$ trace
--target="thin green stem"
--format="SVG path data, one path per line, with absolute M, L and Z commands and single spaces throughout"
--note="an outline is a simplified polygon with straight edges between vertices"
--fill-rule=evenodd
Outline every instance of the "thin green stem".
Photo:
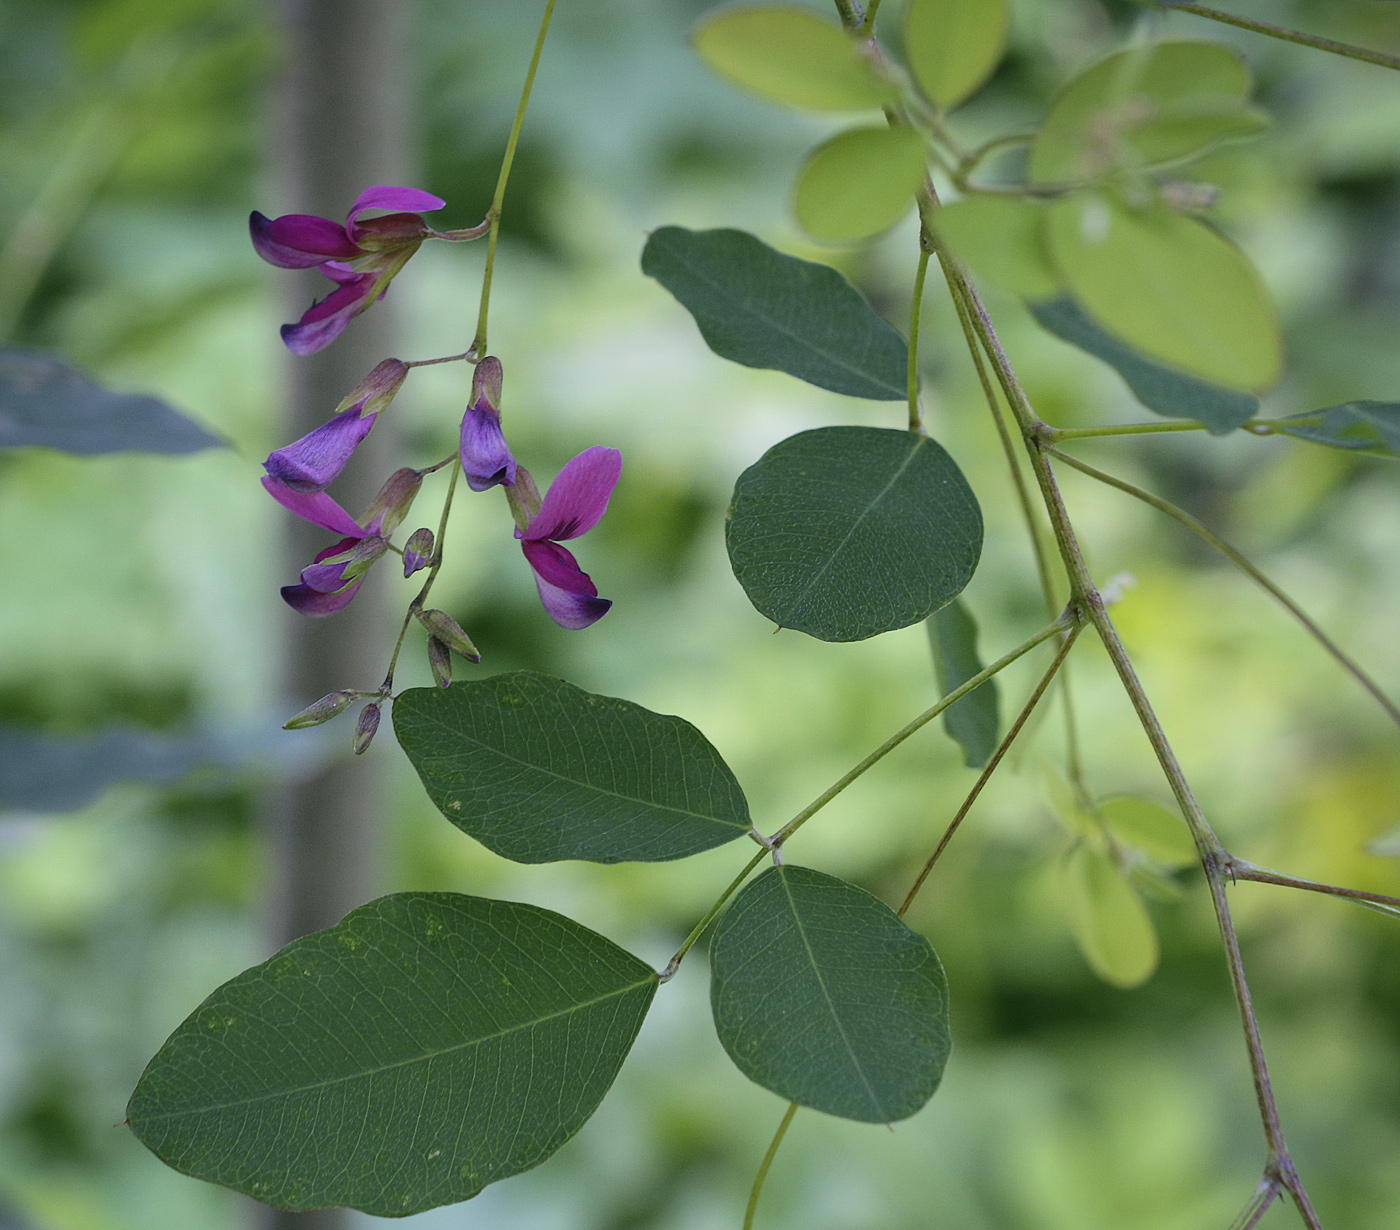
M 850 30 L 858 31 L 863 21 L 863 12 L 850 0 L 833 0 L 843 26 Z
M 1254 1230 L 1279 1194 L 1279 1185 L 1274 1178 L 1266 1176 L 1260 1182 L 1255 1193 L 1248 1204 L 1231 1224 L 1228 1230 Z
M 907 373 L 908 425 L 910 431 L 924 434 L 919 399 L 919 381 L 918 358 L 920 334 L 920 318 L 927 268 L 931 253 L 921 242 L 920 256 L 914 285 L 909 327 Z
M 1192 421 L 1186 422 L 1132 424 L 1066 429 L 1047 427 L 1043 437 L 1052 442 L 1074 439 L 1186 432 L 1207 430 L 1204 424 Z
M 471 350 L 454 355 L 424 360 L 404 361 L 404 366 L 411 368 L 441 364 L 472 359 L 476 357 Z
M 743 1230 L 752 1230 L 757 1207 L 771 1165 L 798 1108 L 798 1103 L 792 1102 L 788 1107 L 764 1156 L 752 1187 L 743 1225 Z
M 1400 709 L 1382 690 L 1363 668 L 1341 649 L 1288 595 L 1237 550 L 1184 510 L 1137 486 L 1107 473 L 1053 447 L 1047 447 L 1046 452 L 1092 478 L 1122 491 L 1170 516 L 1222 554 L 1288 610 L 1329 655 L 1369 693 L 1396 724 L 1400 726 Z
M 488 247 L 483 277 L 479 314 L 475 336 L 469 352 L 481 358 L 486 352 L 488 313 L 503 200 L 538 65 L 555 5 L 555 0 L 547 0 L 544 12 L 518 105 L 509 135 L 488 217 L 489 223 Z
M 893 735 L 795 816 L 770 839 L 770 847 L 777 850 L 791 835 L 851 784 L 908 738 L 963 697 L 1040 644 L 1072 625 L 1075 617 L 1067 612 L 1059 618 L 941 699 Z
M 882 0 L 869 0 L 864 19 L 860 25 L 859 32 L 862 37 L 872 37 L 874 24 Z
M 461 467 L 452 467 L 434 544 L 434 552 L 427 577 L 419 593 L 409 604 L 393 651 L 382 689 L 386 696 L 392 687 L 396 665 L 405 640 L 408 629 L 417 613 L 422 609 L 442 566 L 445 533 Z
M 1182 11 L 1270 37 L 1302 45 L 1357 60 L 1400 71 L 1400 58 L 1376 51 L 1264 22 L 1227 13 L 1195 3 L 1161 3 L 1153 6 L 1166 11 Z
M 756 854 L 717 899 L 687 937 L 659 976 L 659 982 L 668 982 L 675 974 L 686 955 L 728 901 L 752 872 L 770 853 L 766 846 Z
M 1260 867 L 1232 856 L 1223 863 L 1222 870 L 1233 880 L 1245 880 L 1331 895 L 1364 903 L 1400 909 L 1400 898 L 1283 875 Z
M 937 846 L 912 885 L 897 913 L 901 917 L 907 912 L 924 883 L 978 797 L 1028 720 L 1064 663 L 1074 643 L 1082 629 L 1082 625 L 1074 625 L 1062 641 L 1055 657 L 1040 680 L 1027 702 L 990 759 L 945 831 Z
M 1034 140 L 1036 133 L 1035 129 L 1001 135 L 990 140 L 968 152 L 960 161 L 957 170 L 959 176 L 965 179 L 983 161 L 992 154 L 1002 149 L 1017 145 L 1027 144 Z

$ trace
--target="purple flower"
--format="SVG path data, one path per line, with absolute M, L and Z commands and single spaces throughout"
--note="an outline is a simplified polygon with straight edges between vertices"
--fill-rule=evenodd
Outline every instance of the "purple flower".
M 334 417 L 302 438 L 270 454 L 263 465 L 269 477 L 294 491 L 307 494 L 323 491 L 339 476 L 356 448 L 368 434 L 379 412 L 387 406 L 407 375 L 409 368 L 396 358 L 379 363 L 344 401 Z
M 561 542 L 581 536 L 597 524 L 605 512 L 611 494 L 620 476 L 622 460 L 618 450 L 593 446 L 569 460 L 541 502 L 525 470 L 518 473 L 525 480 L 507 490 L 518 518 L 525 524 L 515 532 L 535 576 L 539 594 L 548 615 L 561 627 L 578 630 L 597 622 L 611 607 L 611 600 L 600 598 L 596 587 Z
M 337 337 L 352 319 L 385 293 L 390 282 L 426 237 L 437 234 L 418 213 L 443 208 L 444 200 L 418 189 L 384 185 L 369 188 L 356 199 L 344 225 L 313 215 L 295 214 L 269 219 L 255 210 L 250 216 L 250 231 L 255 250 L 265 261 L 282 268 L 316 268 L 339 285 L 329 296 L 313 304 L 296 324 L 282 326 L 283 343 L 299 356 L 319 350 Z M 369 209 L 400 211 L 362 222 L 358 215 Z
M 475 369 L 470 401 L 462 422 L 460 437 L 460 460 L 468 485 L 473 491 L 482 492 L 496 485 L 512 486 L 516 479 L 517 464 L 503 436 L 499 413 L 503 372 L 499 359 L 488 356 L 480 360 Z
M 265 488 L 279 504 L 313 524 L 343 536 L 338 542 L 318 553 L 311 564 L 301 571 L 301 584 L 281 588 L 283 600 L 303 614 L 313 617 L 329 616 L 345 608 L 355 596 L 370 566 L 388 549 L 387 535 L 402 521 L 422 480 L 420 472 L 403 468 L 390 477 L 368 510 L 361 525 L 326 492 L 299 492 L 267 476 L 261 480 Z

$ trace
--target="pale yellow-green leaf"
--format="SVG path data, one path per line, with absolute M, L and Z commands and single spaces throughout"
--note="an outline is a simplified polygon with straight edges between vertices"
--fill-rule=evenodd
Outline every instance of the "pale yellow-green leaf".
M 1115 839 L 1128 848 L 1139 851 L 1153 861 L 1168 869 L 1193 865 L 1197 860 L 1197 853 L 1189 829 L 1179 814 L 1150 800 L 1128 795 L 1118 795 L 1101 799 L 1097 805 L 1099 813 Z
M 1053 260 L 1076 298 L 1103 329 L 1148 356 L 1230 389 L 1259 391 L 1275 383 L 1282 368 L 1282 341 L 1276 309 L 1256 269 L 1238 248 L 1200 220 L 1176 214 L 1160 202 L 1143 211 L 1132 210 L 1114 196 L 1080 193 L 1050 206 L 1049 235 Z
M 799 173 L 794 192 L 794 211 L 801 226 L 815 238 L 832 242 L 849 242 L 864 239 L 888 228 L 912 206 L 925 174 L 925 150 L 922 138 L 911 128 L 868 127 L 849 130 L 815 148 Z
M 906 63 L 918 87 L 932 102 L 945 109 L 954 107 L 975 92 L 994 71 L 1004 52 L 1011 18 L 1007 0 L 908 0 L 904 16 L 903 40 Z
M 824 19 L 811 10 L 782 4 L 756 4 L 721 9 L 697 25 L 692 38 L 695 50 L 711 69 L 735 85 L 768 100 L 820 111 L 848 111 L 877 107 L 894 97 L 893 87 L 880 76 L 859 49 L 854 38 L 835 23 Z
M 1252 86 L 1252 75 L 1237 51 L 1221 43 L 1201 41 L 1170 41 L 1131 48 L 1106 58 L 1072 80 L 1058 95 L 1035 137 L 1028 169 L 1031 180 L 1042 183 L 1078 182 L 1107 175 L 1118 167 L 1175 161 L 1199 152 L 1227 136 L 1239 136 L 1258 129 L 1261 115 L 1245 105 Z
M 1046 230 L 1047 206 L 1018 197 L 973 195 L 940 208 L 933 216 L 937 230 L 952 250 L 974 273 L 1030 300 L 1050 299 L 1058 293 L 1061 280 L 1050 258 Z
M 1042 768 L 1041 776 L 1052 813 L 1071 836 L 1101 842 L 1102 838 L 1099 822 L 1080 802 L 1073 787 L 1054 769 L 1047 765 Z
M 1137 987 L 1150 978 L 1158 965 L 1159 953 L 1156 931 L 1140 897 L 1105 856 L 1087 845 L 1080 845 L 1067 856 L 1063 866 L 1066 898 L 1072 929 L 1080 950 L 1095 973 L 1105 981 L 1122 988 Z

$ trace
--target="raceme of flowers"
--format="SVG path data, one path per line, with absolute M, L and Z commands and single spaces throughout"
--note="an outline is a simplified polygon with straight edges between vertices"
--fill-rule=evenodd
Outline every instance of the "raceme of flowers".
M 590 447 L 567 462 L 542 499 L 528 471 L 518 464 L 504 437 L 500 412 L 503 377 L 501 361 L 490 355 L 476 359 L 470 397 L 462 420 L 457 457 L 423 470 L 403 468 L 391 475 L 361 519 L 353 518 L 327 491 L 394 398 L 413 365 L 390 357 L 377 365 L 318 428 L 267 456 L 263 486 L 287 510 L 339 537 L 302 569 L 299 583 L 281 588 L 284 601 L 304 615 L 323 618 L 344 609 L 354 598 L 372 565 L 390 550 L 402 555 L 404 576 L 436 563 L 439 546 L 428 528 L 416 529 L 400 549 L 391 538 L 408 514 L 426 476 L 450 463 L 460 464 L 467 487 L 475 493 L 501 486 L 508 498 L 524 556 L 532 571 L 545 612 L 561 627 L 580 630 L 599 620 L 611 606 L 563 543 L 581 536 L 601 520 L 621 471 L 621 453 L 606 447 Z M 343 225 L 314 215 L 250 216 L 250 230 L 255 251 L 266 261 L 283 268 L 316 268 L 338 286 L 281 331 L 286 346 L 296 354 L 307 355 L 331 343 L 354 318 L 379 298 L 425 239 L 469 240 L 486 232 L 486 225 L 459 231 L 435 231 L 420 215 L 446 205 L 439 197 L 415 188 L 375 186 L 358 196 Z M 458 627 L 442 612 L 421 611 L 422 593 L 411 609 L 433 632 L 432 616 Z M 434 673 L 445 687 L 451 674 L 435 667 Z M 366 211 L 394 211 L 366 219 Z

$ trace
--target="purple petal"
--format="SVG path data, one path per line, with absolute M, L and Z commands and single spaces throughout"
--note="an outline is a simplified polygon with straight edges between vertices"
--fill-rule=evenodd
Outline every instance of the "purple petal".
M 620 476 L 622 460 L 620 452 L 611 448 L 596 446 L 581 452 L 566 464 L 545 496 L 539 513 L 521 537 L 527 540 L 567 540 L 580 536 L 596 525 L 606 511 L 610 496 Z
M 320 266 L 318 271 L 333 281 L 343 285 L 353 283 L 358 279 L 366 276 L 366 272 L 356 268 L 354 264 L 338 261 L 327 261 Z
M 571 593 L 596 596 L 598 591 L 588 575 L 582 571 L 572 553 L 557 543 L 539 540 L 525 540 L 521 545 L 527 560 L 537 576 L 552 586 Z
M 352 406 L 297 441 L 270 454 L 263 465 L 269 477 L 296 492 L 308 494 L 324 491 L 341 473 L 354 451 L 368 434 L 377 415 L 362 416 L 359 406 Z
M 264 261 L 283 268 L 306 268 L 322 263 L 326 258 L 316 253 L 309 252 L 277 242 L 271 235 L 272 221 L 259 212 L 253 211 L 249 218 L 250 235 L 255 251 Z M 344 229 L 336 227 L 343 234 Z
M 282 587 L 280 592 L 284 601 L 300 613 L 312 617 L 325 617 L 336 613 L 349 604 L 363 582 L 363 577 L 335 593 L 320 593 L 304 584 Z
M 323 492 L 308 494 L 295 491 L 268 477 L 261 479 L 263 485 L 276 501 L 296 515 L 326 530 L 359 539 L 366 536 L 366 531 L 331 497 Z
M 573 593 L 552 585 L 536 573 L 536 583 L 540 598 L 546 612 L 556 624 L 566 629 L 579 630 L 587 627 L 601 619 L 613 605 L 610 600 L 587 594 Z
M 470 490 L 481 492 L 499 484 L 510 486 L 515 482 L 517 464 L 502 434 L 499 415 L 480 402 L 475 406 L 469 407 L 463 418 L 460 435 L 460 460 Z
M 413 188 L 381 185 L 366 189 L 354 202 L 347 218 L 347 225 L 353 224 L 361 212 L 370 209 L 394 211 L 421 212 L 444 208 L 446 201 L 425 191 Z
M 318 216 L 301 214 L 285 215 L 269 221 L 256 212 L 250 219 L 250 226 L 253 230 L 255 247 L 262 242 L 285 260 L 295 259 L 297 263 L 286 267 L 306 267 L 332 259 L 352 259 L 362 254 L 343 225 Z
M 360 274 L 353 277 L 305 312 L 297 324 L 282 325 L 281 335 L 287 348 L 297 355 L 310 354 L 326 346 L 343 332 L 352 318 L 367 308 L 378 292 L 377 280 L 372 274 Z
M 419 570 L 428 565 L 430 558 L 406 547 L 403 556 L 403 573 L 406 579 Z
M 302 570 L 300 575 L 303 583 L 319 593 L 334 593 L 346 586 L 345 570 L 353 560 L 344 560 L 328 564 L 323 561 L 352 551 L 363 540 L 358 537 L 348 537 L 335 544 L 318 552 L 314 559 L 313 564 Z

